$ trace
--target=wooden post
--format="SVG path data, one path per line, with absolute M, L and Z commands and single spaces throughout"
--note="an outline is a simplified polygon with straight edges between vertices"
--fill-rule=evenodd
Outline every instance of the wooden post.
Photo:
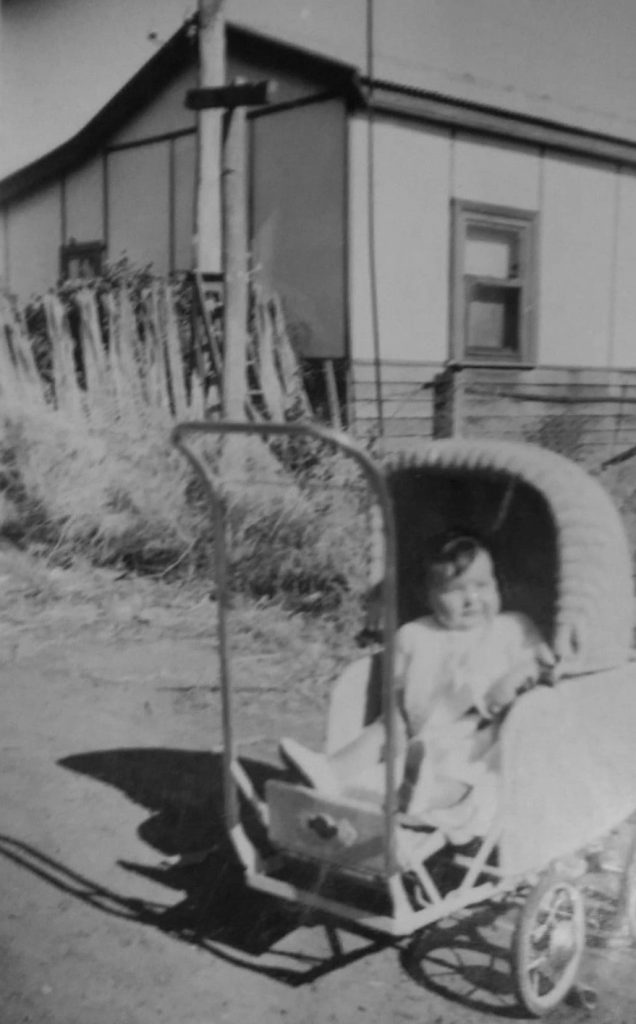
M 197 270 L 204 272 L 221 272 L 221 158 L 222 114 L 221 110 L 202 110 L 198 116 L 198 160 L 195 245 L 194 259 Z M 198 12 L 199 24 L 199 86 L 203 88 L 225 85 L 225 0 L 199 0 Z
M 200 65 L 201 69 L 199 88 L 187 92 L 186 106 L 199 112 L 199 161 L 197 203 L 197 270 L 203 273 L 215 272 L 220 266 L 223 274 L 224 335 L 222 404 L 224 417 L 235 420 L 244 418 L 247 395 L 246 362 L 248 304 L 246 126 L 245 107 L 269 102 L 270 83 L 266 82 L 251 83 L 240 81 L 228 86 L 224 80 L 224 0 L 199 0 Z M 224 109 L 222 132 L 218 134 L 220 116 L 217 112 Z
M 224 117 L 222 169 L 222 222 L 224 287 L 224 344 L 223 413 L 226 419 L 240 420 L 244 418 L 247 387 L 246 365 L 248 290 L 246 191 L 246 121 L 245 106 L 237 106 L 229 108 Z
M 463 372 L 458 366 L 448 366 L 437 375 L 434 382 L 434 405 L 433 436 L 437 438 L 458 437 L 463 436 L 464 422 L 464 402 L 465 382 Z

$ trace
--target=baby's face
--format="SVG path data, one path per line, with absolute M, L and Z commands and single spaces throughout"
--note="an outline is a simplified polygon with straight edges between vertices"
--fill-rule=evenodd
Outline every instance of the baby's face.
M 491 557 L 486 551 L 480 551 L 469 566 L 459 575 L 446 581 L 436 580 L 429 585 L 428 597 L 431 610 L 438 623 L 449 629 L 467 630 L 488 623 L 500 611 L 500 595 Z

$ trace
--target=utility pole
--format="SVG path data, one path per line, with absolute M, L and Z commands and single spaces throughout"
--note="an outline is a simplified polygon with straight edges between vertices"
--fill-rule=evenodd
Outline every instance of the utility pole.
M 246 107 L 265 104 L 269 101 L 269 84 L 265 82 L 252 83 L 240 81 L 225 85 L 223 0 L 199 0 L 201 80 L 204 84 L 206 76 L 217 80 L 188 92 L 185 105 L 199 112 L 199 175 L 197 198 L 197 269 L 204 273 L 221 266 L 223 277 L 223 297 L 224 317 L 222 403 L 224 418 L 238 420 L 245 417 L 247 393 L 246 363 L 248 300 L 248 273 L 246 133 Z M 221 130 L 220 110 L 224 111 Z
M 246 204 L 247 200 L 246 147 L 246 127 L 245 106 L 235 106 L 227 109 L 223 119 L 222 173 L 222 222 L 224 289 L 224 362 L 222 402 L 225 419 L 244 419 L 247 387 L 246 364 L 248 301 L 248 246 Z
M 196 204 L 195 265 L 198 272 L 222 272 L 221 179 L 222 116 L 220 110 L 206 111 L 201 110 L 198 116 L 198 166 Z M 225 85 L 225 0 L 199 0 L 198 19 L 199 85 L 201 89 Z

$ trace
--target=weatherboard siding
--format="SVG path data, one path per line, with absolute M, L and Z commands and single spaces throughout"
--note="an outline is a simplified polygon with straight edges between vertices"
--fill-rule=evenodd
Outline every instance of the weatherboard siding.
M 543 162 L 543 177 L 540 222 L 538 333 L 538 357 L 541 364 L 599 366 L 608 365 L 612 359 L 611 340 L 613 325 L 614 278 L 618 269 L 616 259 L 616 232 L 620 217 L 615 208 L 617 200 L 617 169 L 571 159 L 545 156 Z M 631 265 L 631 271 L 636 281 L 636 260 Z M 629 363 L 635 366 L 636 351 Z
M 368 120 L 360 116 L 352 118 L 350 132 L 350 349 L 353 360 L 386 359 L 445 361 L 449 355 L 449 246 L 452 199 L 507 206 L 536 213 L 538 228 L 537 360 L 540 365 L 636 367 L 636 175 L 613 164 L 539 153 L 535 148 L 472 138 L 409 121 Z M 375 202 L 368 201 L 370 184 Z M 373 239 L 374 259 L 369 256 Z
M 350 349 L 354 360 L 375 358 L 374 340 L 376 333 L 382 359 L 445 360 L 447 353 L 448 288 L 449 274 L 449 221 L 450 141 L 448 133 L 379 118 L 371 126 L 364 117 L 353 117 L 350 122 L 349 145 L 349 277 Z M 370 214 L 369 185 L 373 194 L 373 218 Z M 367 132 L 373 131 L 371 152 Z M 370 248 L 373 243 L 374 257 L 372 266 Z M 373 290 L 373 274 L 378 290 Z
M 557 367 L 517 370 L 493 368 L 468 368 L 450 373 L 439 364 L 383 362 L 381 366 L 382 383 L 378 389 L 375 364 L 360 360 L 351 366 L 351 417 L 354 430 L 362 437 L 383 435 L 383 448 L 409 451 L 433 437 L 458 436 L 530 441 L 552 447 L 595 468 L 636 446 L 636 370 Z M 379 396 L 381 400 L 382 424 L 377 414 Z

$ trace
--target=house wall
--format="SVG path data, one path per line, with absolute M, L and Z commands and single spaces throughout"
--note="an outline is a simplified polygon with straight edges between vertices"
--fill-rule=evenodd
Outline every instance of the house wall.
M 107 160 L 108 200 L 108 254 L 112 261 L 125 256 L 134 265 L 152 264 L 154 272 L 164 275 L 170 268 L 170 145 L 167 141 L 108 153 Z
M 8 220 L 6 211 L 0 211 L 0 287 L 8 287 L 8 282 L 7 278 L 8 264 L 7 254 L 8 246 Z
M 345 281 L 346 237 L 346 192 L 345 155 L 347 128 L 344 102 L 336 99 L 289 107 L 280 111 L 260 114 L 251 120 L 251 254 L 256 277 L 269 289 L 281 297 L 291 335 L 300 352 L 306 357 L 337 358 L 346 355 L 346 304 Z
M 188 90 L 197 86 L 197 70 L 194 65 L 180 73 L 169 83 L 149 99 L 147 106 L 128 120 L 126 124 L 113 134 L 108 141 L 109 146 L 116 146 L 189 130 L 194 132 L 196 125 L 196 114 L 185 107 L 185 97 Z
M 447 309 L 449 248 L 448 209 L 450 194 L 451 153 L 448 134 L 376 120 L 373 130 L 373 181 L 369 174 L 369 126 L 365 120 L 355 117 L 350 124 L 349 158 L 350 322 L 352 357 L 357 360 L 374 359 L 374 308 L 377 304 L 377 332 L 382 359 L 444 361 L 447 351 Z M 370 210 L 369 189 L 371 184 L 374 200 Z M 373 269 L 377 280 L 377 295 L 373 289 Z
M 632 330 L 636 301 L 631 283 L 636 277 L 636 174 L 611 165 L 542 154 L 537 149 L 492 142 L 408 123 L 376 118 L 373 128 L 373 211 L 369 207 L 369 125 L 362 116 L 351 119 L 349 176 L 350 224 L 351 354 L 356 361 L 374 359 L 370 259 L 370 231 L 374 236 L 380 356 L 386 359 L 444 362 L 448 358 L 450 201 L 456 199 L 515 207 L 539 214 L 538 362 L 548 366 L 636 366 L 636 330 Z
M 173 222 L 173 248 L 172 267 L 178 270 L 190 269 L 193 265 L 193 236 L 195 221 L 196 142 L 195 135 L 189 135 L 173 140 L 173 160 L 174 204 L 172 212 Z
M 21 298 L 25 301 L 54 285 L 59 274 L 59 248 L 62 236 L 62 206 L 60 182 L 56 182 L 22 201 L 16 202 L 6 214 L 8 266 L 6 277 L 10 288 L 16 288 L 19 281 Z
M 618 170 L 616 179 L 615 218 L 616 222 L 614 292 L 614 315 L 611 334 L 611 361 L 614 366 L 633 365 L 636 355 L 636 293 L 634 269 L 636 265 L 636 171 Z
M 79 243 L 104 240 L 105 236 L 104 181 L 104 169 L 103 160 L 97 157 L 67 175 L 63 182 L 63 243 L 68 243 L 71 239 Z
M 376 429 L 378 398 L 381 400 L 385 437 L 406 440 L 432 434 L 437 428 L 434 379 L 450 357 L 450 237 L 452 199 L 510 206 L 538 213 L 538 322 L 537 323 L 537 363 L 551 375 L 552 384 L 572 384 L 570 369 L 588 367 L 600 371 L 587 382 L 593 390 L 580 394 L 597 406 L 584 425 L 597 433 L 593 445 L 603 445 L 599 432 L 615 430 L 616 396 L 610 398 L 608 409 L 599 404 L 611 382 L 605 368 L 624 371 L 630 389 L 636 367 L 636 174 L 621 167 L 543 153 L 538 149 L 376 116 L 372 126 L 362 115 L 350 119 L 350 343 L 352 356 L 353 415 L 361 432 Z M 563 412 L 565 391 L 549 393 L 549 403 L 537 404 L 537 382 L 521 370 L 513 371 L 529 384 L 522 411 L 516 396 L 517 425 Z M 499 370 L 482 383 L 473 411 L 465 410 L 471 430 L 478 432 L 478 417 L 487 415 L 483 387 L 494 386 Z M 481 426 L 495 436 L 501 431 L 505 416 Z M 538 382 L 540 391 L 549 385 L 545 376 Z
M 110 262 L 125 256 L 135 265 L 151 265 L 156 273 L 191 269 L 193 262 L 193 235 L 195 219 L 196 115 L 185 107 L 186 92 L 197 85 L 197 69 L 193 63 L 150 99 L 147 106 L 103 142 L 103 150 L 87 163 L 62 177 L 51 194 L 49 188 L 35 191 L 8 209 L 6 272 L 11 288 L 22 298 L 55 284 L 60 266 L 59 246 L 70 242 L 103 241 Z M 335 262 L 333 248 L 324 265 L 300 266 L 297 256 L 291 260 L 278 251 L 276 281 L 281 281 L 281 260 L 302 281 L 309 273 L 316 285 L 309 289 L 314 303 L 326 294 L 328 311 L 324 332 L 334 339 L 339 355 L 344 351 L 344 298 L 342 274 L 338 283 L 334 279 L 343 263 L 342 210 L 345 194 L 343 175 L 343 131 L 336 140 L 338 159 L 328 147 L 318 145 L 316 131 L 331 130 L 331 125 L 312 124 L 312 112 L 298 118 L 300 130 L 308 132 L 305 148 L 293 157 L 293 140 L 287 139 L 287 148 L 296 165 L 296 186 L 303 163 L 314 185 L 305 180 L 296 192 L 299 197 L 319 183 L 318 168 L 330 170 L 320 191 L 320 201 L 337 210 L 341 235 L 338 245 L 341 251 Z M 230 53 L 228 57 L 228 77 L 267 78 L 275 84 L 274 99 L 277 105 L 296 102 L 323 90 L 311 78 L 285 70 L 273 69 Z M 312 141 L 316 148 L 313 172 L 305 156 Z M 46 227 L 46 243 L 37 238 L 37 222 Z M 319 218 L 325 230 L 334 217 Z M 344 126 L 344 111 L 341 103 L 339 116 Z M 44 205 L 46 216 L 41 220 L 39 212 Z M 38 250 L 32 259 L 27 255 L 33 248 Z M 301 237 L 307 249 L 308 233 Z M 288 199 L 294 194 L 289 182 Z
M 542 193 L 540 206 L 539 291 L 538 353 L 541 363 L 552 365 L 612 366 L 612 335 L 614 326 L 614 279 L 617 271 L 616 252 L 616 231 L 621 212 L 616 210 L 617 192 L 617 172 L 615 168 L 547 156 L 542 161 Z M 636 366 L 636 345 L 632 354 L 625 352 L 628 366 Z

